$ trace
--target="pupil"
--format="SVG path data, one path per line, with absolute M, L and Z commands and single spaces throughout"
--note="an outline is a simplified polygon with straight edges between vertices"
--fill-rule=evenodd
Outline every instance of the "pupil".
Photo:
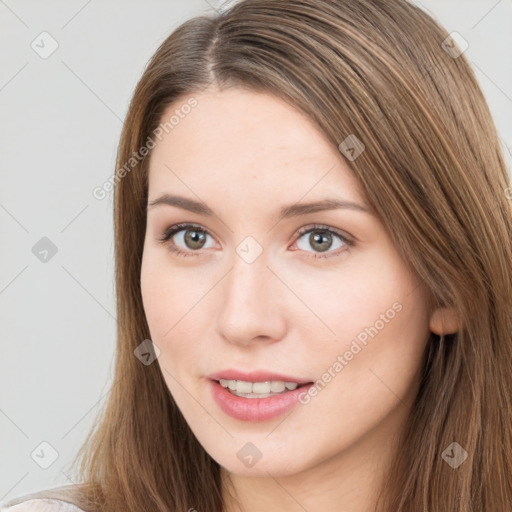
M 199 248 L 203 245 L 204 241 L 205 235 L 204 233 L 197 231 L 189 231 L 191 230 L 187 231 L 185 237 L 187 244 L 190 243 L 192 244 L 192 248 Z M 198 244 L 197 246 L 194 244 Z
M 310 242 L 312 246 L 317 248 L 320 252 L 324 252 L 325 251 L 329 248 L 331 240 L 331 235 L 328 233 L 324 233 L 316 232 L 316 234 L 312 233 L 310 237 Z M 327 246 L 323 245 L 322 247 L 322 241 L 325 245 L 326 241 L 328 244 Z

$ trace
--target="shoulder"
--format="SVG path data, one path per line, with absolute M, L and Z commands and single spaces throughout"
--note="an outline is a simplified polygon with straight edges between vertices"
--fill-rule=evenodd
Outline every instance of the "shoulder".
M 85 512 L 83 509 L 78 507 L 75 503 L 77 495 L 78 486 L 70 485 L 72 486 L 64 486 L 56 488 L 43 490 L 23 495 L 0 504 L 0 512 Z
M 16 500 L 16 504 L 13 500 L 0 507 L 0 512 L 84 512 L 82 509 L 68 502 L 63 501 L 59 499 L 39 498 L 27 498 L 22 501 Z

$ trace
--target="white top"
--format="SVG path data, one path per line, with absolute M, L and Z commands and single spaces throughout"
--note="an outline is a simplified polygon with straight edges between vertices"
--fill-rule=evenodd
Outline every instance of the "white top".
M 0 508 L 0 512 L 84 512 L 82 509 L 70 503 L 58 499 L 42 498 L 33 498 L 11 506 L 6 506 L 6 503 Z

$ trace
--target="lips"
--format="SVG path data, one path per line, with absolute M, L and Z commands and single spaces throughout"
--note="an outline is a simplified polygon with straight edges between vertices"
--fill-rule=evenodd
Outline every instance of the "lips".
M 312 381 L 290 375 L 267 371 L 259 371 L 244 372 L 232 369 L 228 369 L 208 375 L 211 394 L 218 407 L 226 414 L 237 420 L 248 422 L 262 422 L 282 415 L 298 404 L 299 398 L 303 393 L 307 393 L 309 387 L 313 385 Z M 237 396 L 224 387 L 218 382 L 222 379 L 242 381 L 254 383 L 258 382 L 275 381 L 294 382 L 298 384 L 297 389 L 283 391 L 272 396 L 266 396 L 261 398 Z
M 275 394 L 274 396 L 263 398 L 245 398 L 234 395 L 214 380 L 209 381 L 211 394 L 219 409 L 236 420 L 247 422 L 263 422 L 283 415 L 298 404 L 302 394 L 308 392 L 308 388 L 314 383 L 304 385 L 293 390 Z
M 215 381 L 219 381 L 220 379 L 231 380 L 237 380 L 249 382 L 281 381 L 288 382 L 294 382 L 300 385 L 311 383 L 313 379 L 306 379 L 295 376 L 283 374 L 271 371 L 257 370 L 246 372 L 233 369 L 228 369 L 210 374 L 208 378 Z

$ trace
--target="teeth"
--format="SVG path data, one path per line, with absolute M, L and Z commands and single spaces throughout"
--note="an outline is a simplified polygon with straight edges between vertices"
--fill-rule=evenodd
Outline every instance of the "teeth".
M 286 383 L 282 381 L 272 381 L 270 384 L 270 391 L 277 393 L 282 392 L 286 389 Z
M 258 395 L 253 397 L 258 397 L 263 398 L 263 395 L 268 396 L 272 394 L 284 392 L 286 390 L 294 390 L 300 385 L 294 382 L 274 381 L 256 382 L 252 382 L 233 380 L 220 379 L 220 383 L 223 387 L 228 389 L 236 394 L 241 394 L 238 396 L 253 395 Z
M 240 381 L 236 381 L 236 385 L 235 390 L 242 393 L 252 393 L 253 384 L 250 382 Z

